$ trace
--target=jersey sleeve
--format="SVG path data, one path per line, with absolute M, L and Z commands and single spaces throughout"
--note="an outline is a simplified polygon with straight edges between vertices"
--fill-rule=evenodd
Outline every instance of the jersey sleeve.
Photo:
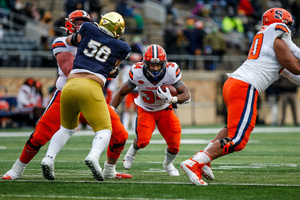
M 56 38 L 53 42 L 52 44 L 53 54 L 54 56 L 59 53 L 61 52 L 65 52 L 69 51 L 67 47 L 67 45 L 65 39 L 62 37 L 58 37 L 60 38 Z
M 126 60 L 129 56 L 131 51 L 131 49 L 128 43 L 124 42 L 121 43 L 123 43 L 122 46 L 123 46 L 123 50 L 121 54 L 120 53 L 120 57 L 122 60 Z
M 282 37 L 282 36 L 287 34 L 290 35 L 291 31 L 289 29 L 285 24 L 281 23 L 276 23 L 275 25 L 274 23 L 275 35 L 276 39 L 278 37 Z

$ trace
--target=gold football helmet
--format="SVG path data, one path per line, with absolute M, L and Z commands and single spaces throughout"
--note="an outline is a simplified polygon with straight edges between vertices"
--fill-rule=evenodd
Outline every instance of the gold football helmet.
M 102 16 L 101 21 L 100 19 L 99 25 L 100 27 L 104 27 L 106 29 L 114 35 L 114 38 L 119 39 L 121 36 L 125 31 L 125 22 L 123 18 L 119 13 L 115 12 L 110 12 Z

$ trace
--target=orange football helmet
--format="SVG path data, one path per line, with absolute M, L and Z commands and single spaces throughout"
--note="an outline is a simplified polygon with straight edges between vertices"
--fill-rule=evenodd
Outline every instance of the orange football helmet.
M 167 59 L 165 51 L 160 45 L 154 44 L 149 46 L 148 46 L 145 51 L 143 56 L 143 60 L 144 66 L 146 70 L 148 75 L 149 75 L 153 78 L 156 78 L 161 75 L 164 70 L 166 67 Z M 157 63 L 161 65 L 161 68 L 158 70 L 150 70 L 150 66 L 148 65 L 151 63 Z
M 283 23 L 290 27 L 293 25 L 294 21 L 291 14 L 286 10 L 282 8 L 272 8 L 268 10 L 263 14 L 262 19 L 263 26 L 268 26 L 273 23 Z
M 65 27 L 61 27 L 66 30 L 66 32 L 68 35 L 78 31 L 77 29 L 80 27 L 76 27 L 76 20 L 82 20 L 91 22 L 91 18 L 89 14 L 86 11 L 82 10 L 76 10 L 69 14 L 68 18 L 65 18 L 66 22 L 65 23 Z

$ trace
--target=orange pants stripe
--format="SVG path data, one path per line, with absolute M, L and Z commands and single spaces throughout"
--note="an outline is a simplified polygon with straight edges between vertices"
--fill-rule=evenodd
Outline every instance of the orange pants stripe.
M 258 91 L 251 85 L 247 83 L 233 78 L 229 78 L 224 84 L 223 89 L 223 97 L 228 110 L 227 121 L 228 135 L 232 140 L 235 146 L 235 151 L 240 151 L 245 147 L 249 140 L 250 135 L 255 125 L 257 114 L 257 101 Z

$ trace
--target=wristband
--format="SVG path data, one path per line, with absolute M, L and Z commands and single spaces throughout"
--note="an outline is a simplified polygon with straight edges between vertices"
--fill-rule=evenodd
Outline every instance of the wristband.
M 178 97 L 174 96 L 173 98 L 172 96 L 172 99 L 170 103 L 177 103 L 178 101 Z
M 110 105 L 110 106 L 115 112 L 115 107 L 114 107 Z

